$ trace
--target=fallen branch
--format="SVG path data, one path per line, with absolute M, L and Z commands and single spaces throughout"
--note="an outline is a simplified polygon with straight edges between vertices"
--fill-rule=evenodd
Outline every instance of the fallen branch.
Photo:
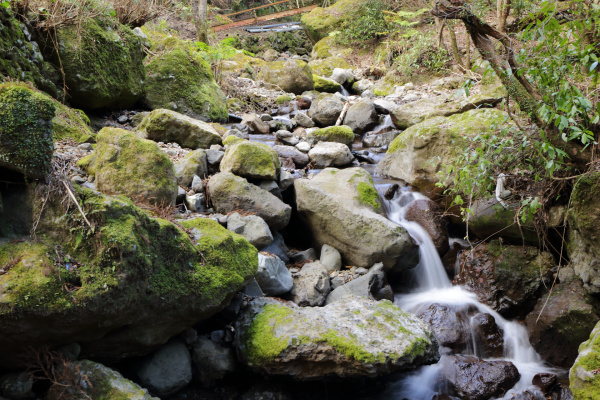
M 88 220 L 78 202 L 76 198 L 66 182 L 63 180 L 62 182 L 66 189 L 70 197 L 73 201 L 82 216 L 89 227 L 91 229 L 93 229 L 91 224 Z

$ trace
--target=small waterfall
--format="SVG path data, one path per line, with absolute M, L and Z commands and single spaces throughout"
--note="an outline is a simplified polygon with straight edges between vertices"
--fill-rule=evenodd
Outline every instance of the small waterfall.
M 391 131 L 395 129 L 396 129 L 391 117 L 389 114 L 385 114 L 381 120 L 380 118 L 380 124 L 378 125 L 370 131 L 373 134 L 379 134 Z
M 452 286 L 430 236 L 419 224 L 405 220 L 405 210 L 412 201 L 426 197 L 407 188 L 397 192 L 393 199 L 388 202 L 382 195 L 385 210 L 390 220 L 404 227 L 419 245 L 421 259 L 418 266 L 411 271 L 417 286 L 408 294 L 396 294 L 395 304 L 407 311 L 415 313 L 425 309 L 434 303 L 450 305 L 475 307 L 479 312 L 492 315 L 496 323 L 503 331 L 504 353 L 501 359 L 511 361 L 521 373 L 521 380 L 503 397 L 509 399 L 516 392 L 531 387 L 531 382 L 534 375 L 543 372 L 559 373 L 559 370 L 545 366 L 541 358 L 530 345 L 525 327 L 518 323 L 506 320 L 492 308 L 479 302 L 474 293 L 469 292 L 458 286 Z M 444 355 L 437 364 L 423 367 L 401 379 L 393 385 L 391 391 L 386 398 L 418 400 L 429 400 L 443 388 L 439 387 L 439 376 L 443 366 Z M 478 356 L 477 344 L 474 339 L 475 335 L 471 329 L 472 346 L 464 353 Z M 378 186 L 381 195 L 384 187 Z
M 340 89 L 337 91 L 340 93 L 344 96 L 346 97 L 350 96 L 350 94 L 346 88 L 342 85 L 340 85 Z

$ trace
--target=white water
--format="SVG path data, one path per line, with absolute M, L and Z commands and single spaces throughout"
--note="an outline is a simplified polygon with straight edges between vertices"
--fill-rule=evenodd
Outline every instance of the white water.
M 411 294 L 396 295 L 395 304 L 407 311 L 418 312 L 427 308 L 434 303 L 452 305 L 472 305 L 481 313 L 488 313 L 493 316 L 498 326 L 503 330 L 504 348 L 503 360 L 511 361 L 521 373 L 521 379 L 503 398 L 508 399 L 517 392 L 531 387 L 531 382 L 534 375 L 543 372 L 556 373 L 560 371 L 544 365 L 541 358 L 530 345 L 525 327 L 515 322 L 508 321 L 491 308 L 478 302 L 475 295 L 458 286 L 452 286 L 435 247 L 427 232 L 418 223 L 406 221 L 404 217 L 407 205 L 412 201 L 427 198 L 421 194 L 404 189 L 398 192 L 390 202 L 382 198 L 389 219 L 405 228 L 411 236 L 420 246 L 420 263 L 411 273 L 416 285 Z M 439 378 L 444 356 L 437 364 L 423 367 L 394 384 L 390 399 L 429 400 L 439 391 Z M 473 338 L 473 344 L 464 354 L 478 356 L 477 344 Z M 476 337 L 471 332 L 471 338 Z

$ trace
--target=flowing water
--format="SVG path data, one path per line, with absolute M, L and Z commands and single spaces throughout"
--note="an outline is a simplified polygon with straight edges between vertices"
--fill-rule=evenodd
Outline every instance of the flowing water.
M 518 369 L 522 379 L 503 397 L 509 399 L 515 392 L 530 388 L 532 379 L 535 374 L 543 372 L 557 373 L 558 371 L 544 365 L 541 358 L 530 345 L 525 327 L 515 322 L 508 321 L 491 308 L 478 302 L 475 295 L 458 286 L 452 286 L 433 243 L 426 231 L 418 223 L 406 221 L 404 217 L 407 206 L 414 200 L 427 198 L 421 194 L 405 189 L 398 192 L 392 200 L 388 201 L 381 196 L 389 219 L 405 228 L 411 236 L 420 246 L 420 262 L 411 272 L 414 282 L 414 287 L 410 294 L 396 294 L 395 304 L 407 311 L 415 313 L 428 308 L 432 303 L 475 307 L 480 313 L 487 313 L 493 316 L 498 326 L 503 330 L 504 348 L 503 360 L 511 361 Z M 386 398 L 393 399 L 430 400 L 440 390 L 439 378 L 443 363 L 444 355 L 438 364 L 423 367 L 397 381 Z M 463 354 L 468 355 L 480 356 L 475 340 Z M 377 186 L 380 193 L 385 189 L 382 184 Z M 471 338 L 475 337 L 471 330 Z

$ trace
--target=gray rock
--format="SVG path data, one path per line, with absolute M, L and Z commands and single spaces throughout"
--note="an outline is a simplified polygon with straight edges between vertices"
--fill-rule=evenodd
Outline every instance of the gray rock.
M 381 99 L 376 99 L 372 101 L 374 105 L 376 110 L 379 114 L 390 114 L 391 110 L 392 110 L 397 107 L 397 104 L 392 101 Z
M 331 290 L 329 274 L 324 266 L 317 261 L 304 265 L 300 271 L 293 276 L 294 284 L 290 293 L 292 301 L 301 306 L 321 306 L 324 302 Z
M 312 146 L 308 143 L 304 141 L 302 141 L 295 146 L 298 150 L 304 153 L 308 153 L 310 151 L 311 147 Z
M 315 126 L 314 122 L 306 113 L 302 112 L 298 112 L 294 118 L 296 122 L 300 127 L 307 128 L 311 128 Z
M 279 185 L 280 189 L 282 192 L 284 191 L 293 185 L 294 180 L 293 176 L 290 172 L 283 170 L 282 170 L 280 174 L 279 181 Z
M 233 350 L 229 347 L 222 346 L 205 337 L 200 336 L 192 348 L 191 351 L 194 371 L 202 387 L 211 387 L 218 381 L 222 379 L 229 373 L 235 371 L 237 364 Z
M 300 94 L 308 90 L 312 90 L 314 87 L 311 68 L 307 63 L 301 60 L 296 60 L 290 59 L 286 61 L 277 61 L 271 62 L 261 68 L 259 74 L 259 78 L 265 82 L 271 85 L 278 90 L 282 90 L 289 93 Z
M 242 313 L 236 324 L 237 333 L 234 343 L 240 360 L 255 371 L 272 375 L 288 375 L 300 380 L 319 379 L 329 376 L 349 378 L 384 376 L 394 372 L 410 370 L 422 365 L 435 362 L 439 357 L 436 341 L 430 329 L 414 315 L 403 311 L 389 302 L 380 302 L 352 297 L 320 308 L 302 307 L 268 298 L 254 299 Z M 338 343 L 351 344 L 353 352 L 344 351 Z M 267 343 L 281 343 L 277 348 L 260 344 Z M 252 321 L 262 320 L 259 330 Z
M 334 68 L 330 79 L 342 85 L 346 85 L 351 84 L 354 82 L 355 78 L 353 74 L 351 69 Z
M 170 110 L 162 109 L 156 109 L 146 116 L 142 122 L 137 128 L 141 135 L 147 138 L 155 141 L 168 143 L 173 142 L 177 143 L 183 147 L 194 149 L 202 148 L 207 149 L 214 144 L 221 144 L 222 140 L 220 135 L 210 124 Z
M 203 193 L 197 193 L 191 196 L 186 195 L 185 200 L 186 207 L 191 211 L 196 212 L 206 212 L 205 198 Z
M 82 143 L 77 146 L 77 148 L 78 148 L 85 151 L 92 151 L 93 149 L 93 145 L 90 143 Z
M 210 149 L 206 151 L 206 153 L 207 161 L 208 165 L 216 165 L 218 166 L 223 158 L 225 151 Z
M 256 280 L 257 279 L 252 279 L 252 281 L 247 285 L 242 290 L 245 295 L 252 297 L 260 297 L 264 296 L 264 294 L 260 286 Z
M 352 86 L 352 91 L 357 94 L 361 94 L 367 90 L 370 90 L 374 85 L 374 84 L 371 80 L 365 79 L 361 79 L 363 80 L 356 81 Z
M 269 124 L 264 121 L 256 114 L 247 114 L 243 116 L 242 123 L 248 127 L 249 134 L 269 134 L 270 130 Z
M 274 239 L 272 243 L 265 247 L 259 250 L 263 252 L 267 252 L 275 255 L 279 257 L 286 265 L 289 261 L 287 254 L 288 250 L 289 250 L 285 243 L 282 235 L 277 232 L 273 232 Z
M 260 117 L 261 120 L 266 122 L 274 120 L 273 119 L 273 117 L 271 115 L 267 114 L 264 114 L 260 115 Z
M 336 290 L 339 287 L 345 284 L 345 278 L 340 276 L 336 276 L 336 277 L 331 278 L 330 283 L 331 281 L 331 286 L 332 292 Z
M 281 166 L 277 153 L 268 146 L 264 144 L 247 140 L 243 140 L 232 144 L 228 147 L 220 164 L 220 170 L 223 172 L 231 172 L 239 176 L 254 179 L 261 179 L 276 180 Z
M 274 255 L 266 255 L 262 253 L 258 253 L 258 272 L 256 276 L 256 279 L 260 287 L 265 294 L 269 296 L 279 296 L 289 292 L 293 288 L 294 282 L 291 274 L 286 267 L 284 262 L 278 257 Z
M 401 270 L 415 267 L 418 261 L 418 247 L 404 229 L 381 215 L 382 209 L 376 190 L 372 185 L 370 175 L 362 168 L 350 168 L 342 170 L 327 168 L 311 179 L 298 179 L 294 182 L 298 212 L 312 234 L 314 244 L 319 247 L 327 243 L 338 250 L 347 264 L 367 268 L 381 261 L 388 270 Z M 362 202 L 360 192 L 365 199 L 371 196 L 371 201 Z
M 401 132 L 397 130 L 393 130 L 388 132 L 373 134 L 368 134 L 363 137 L 362 141 L 363 147 L 376 147 L 389 146 L 392 142 Z
M 191 189 L 196 192 L 202 192 L 204 189 L 204 185 L 202 180 L 198 175 L 194 175 L 191 186 Z
M 4 375 L 0 378 L 0 391 L 3 395 L 15 400 L 28 399 L 33 399 L 36 397 L 34 392 L 32 390 L 34 380 L 32 374 L 25 372 L 20 373 L 16 373 Z
M 313 101 L 309 110 L 309 115 L 316 125 L 323 127 L 331 126 L 335 124 L 342 111 L 344 103 L 340 98 L 334 95 L 320 95 Z
M 279 157 L 284 158 L 291 158 L 295 164 L 296 168 L 304 168 L 310 161 L 308 156 L 304 153 L 299 150 L 295 147 L 290 146 L 274 145 L 273 149 Z M 298 144 L 305 143 L 306 142 L 302 142 Z
M 247 125 L 237 124 L 236 126 L 245 128 L 243 130 L 236 128 L 233 127 L 225 133 L 224 138 L 226 138 L 230 136 L 233 136 L 238 137 L 244 139 L 249 139 L 249 135 L 248 132 L 249 130 Z
M 361 97 L 365 99 L 373 99 L 375 97 L 373 92 L 369 89 L 367 89 L 361 93 Z
M 341 143 L 327 142 L 319 142 L 316 146 L 309 151 L 308 155 L 311 162 L 315 168 L 340 167 L 346 166 L 350 164 L 354 158 L 351 153 L 347 145 Z
M 175 173 L 178 185 L 183 187 L 187 187 L 191 186 L 194 176 L 204 177 L 208 174 L 207 159 L 205 150 L 200 150 L 200 149 L 188 153 L 183 159 L 176 162 L 175 165 Z
M 361 100 L 350 107 L 347 112 L 344 119 L 343 124 L 349 126 L 357 134 L 361 135 L 378 125 L 379 119 L 373 103 L 369 100 Z
M 273 241 L 273 237 L 269 228 L 265 221 L 261 218 L 255 215 L 242 216 L 238 213 L 232 213 L 227 220 L 227 229 L 240 235 L 247 239 L 251 244 L 257 248 L 262 248 L 269 245 Z
M 383 264 L 380 263 L 375 265 L 364 275 L 338 287 L 327 296 L 325 304 L 329 304 L 342 299 L 346 296 L 351 295 L 376 300 L 388 300 L 393 301 L 393 291 L 388 282 L 384 270 Z
M 187 194 L 185 190 L 183 188 L 179 187 L 178 188 L 178 193 L 176 199 L 176 204 L 182 204 L 185 200 Z
M 177 341 L 173 341 L 168 343 L 152 355 L 146 357 L 139 362 L 135 369 L 136 375 L 141 385 L 159 396 L 168 396 L 173 394 L 182 389 L 190 383 L 192 378 L 192 368 L 190 355 L 186 347 L 183 343 Z
M 324 244 L 321 249 L 321 253 L 320 260 L 321 264 L 329 271 L 337 271 L 341 270 L 342 265 L 342 261 L 340 253 L 336 249 L 331 246 Z
M 276 196 L 277 198 L 282 199 L 281 190 L 277 183 L 274 181 L 266 180 L 264 180 L 260 182 L 258 186 L 263 189 Z
M 309 261 L 313 261 L 317 260 L 317 255 L 314 249 L 310 248 L 309 249 L 302 251 L 296 252 L 290 255 L 290 261 L 295 264 L 297 263 L 301 263 Z
M 277 140 L 285 145 L 290 146 L 294 146 L 299 143 L 300 139 L 291 132 L 284 130 L 278 130 L 275 134 Z

